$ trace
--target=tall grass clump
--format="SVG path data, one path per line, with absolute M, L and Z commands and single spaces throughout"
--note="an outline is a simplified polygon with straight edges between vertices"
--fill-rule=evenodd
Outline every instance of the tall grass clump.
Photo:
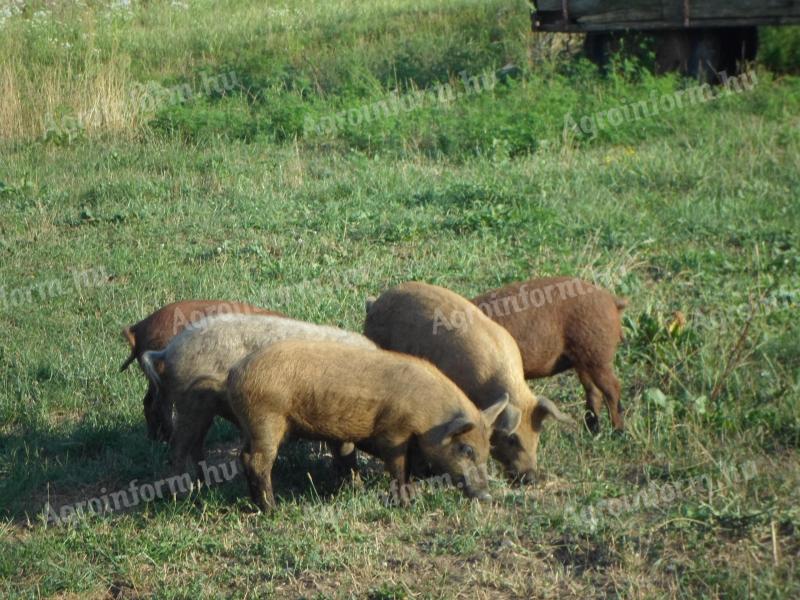
M 147 103 L 137 102 L 136 90 L 154 82 L 166 87 L 189 84 L 201 73 L 235 72 L 251 110 L 270 112 L 278 99 L 275 89 L 323 102 L 330 96 L 365 96 L 375 80 L 388 89 L 412 81 L 423 87 L 462 71 L 471 72 L 525 59 L 525 2 L 518 0 L 510 6 L 501 2 L 414 0 L 366 5 L 345 1 L 274 7 L 253 0 L 216 2 L 202 0 L 190 3 L 92 2 L 88 4 L 24 2 L 1 23 L 0 51 L 5 58 L 0 75 L 0 139 L 35 138 L 53 132 L 71 137 L 107 131 L 134 134 L 149 117 Z M 214 123 L 231 117 L 235 134 L 246 138 L 252 130 L 273 130 L 269 125 L 236 126 L 237 110 L 216 111 L 201 107 L 207 113 L 198 121 Z M 171 113 L 178 102 L 166 102 L 165 113 Z

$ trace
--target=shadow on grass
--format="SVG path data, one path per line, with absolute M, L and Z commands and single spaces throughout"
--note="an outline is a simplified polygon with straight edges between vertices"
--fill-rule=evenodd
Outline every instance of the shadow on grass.
M 34 425 L 25 425 L 0 436 L 0 453 L 3 463 L 3 477 L 0 483 L 0 517 L 9 518 L 15 521 L 33 521 L 48 501 L 53 505 L 71 502 L 86 495 L 88 491 L 105 487 L 112 489 L 131 479 L 152 477 L 160 471 L 166 459 L 165 447 L 149 442 L 146 436 L 144 425 L 109 426 L 92 422 L 86 419 L 72 426 L 57 428 Z
M 37 523 L 46 512 L 48 503 L 58 515 L 60 507 L 87 501 L 108 494 L 165 480 L 175 474 L 169 468 L 167 445 L 147 439 L 144 424 L 113 427 L 83 422 L 71 427 L 53 431 L 29 427 L 13 433 L 0 435 L 0 453 L 3 463 L 3 477 L 0 481 L 0 517 L 21 525 Z M 337 475 L 326 447 L 322 443 L 288 439 L 282 445 L 273 470 L 276 498 L 279 503 L 300 498 L 327 500 L 335 496 L 344 483 Z M 237 431 L 227 423 L 217 422 L 206 441 L 206 464 L 210 466 L 235 465 L 226 471 L 235 477 L 223 477 L 213 487 L 224 500 L 233 503 L 249 497 L 238 459 L 240 444 Z M 140 510 L 145 506 L 173 501 L 165 486 L 163 498 L 140 502 L 120 512 Z M 178 498 L 178 502 L 200 499 L 209 491 L 204 486 L 200 492 Z
M 595 571 L 602 571 L 617 566 L 621 560 L 616 551 L 608 546 L 606 542 L 597 536 L 589 535 L 572 535 L 568 533 L 554 541 L 552 556 L 568 570 L 572 571 L 581 576 L 588 572 Z

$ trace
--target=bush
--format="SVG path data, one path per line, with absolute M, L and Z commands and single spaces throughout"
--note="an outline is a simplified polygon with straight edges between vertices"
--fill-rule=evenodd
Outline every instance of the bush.
M 800 73 L 800 27 L 769 27 L 760 29 L 760 43 L 759 60 L 769 69 L 776 72 L 795 73 Z

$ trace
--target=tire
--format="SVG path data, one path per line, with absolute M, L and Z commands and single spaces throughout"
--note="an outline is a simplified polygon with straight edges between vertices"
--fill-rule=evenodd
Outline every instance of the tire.
M 584 41 L 583 50 L 586 57 L 592 62 L 602 69 L 606 67 L 610 59 L 610 55 L 611 35 L 606 33 L 601 33 L 591 32 L 586 34 Z
M 743 71 L 748 63 L 755 59 L 758 49 L 758 31 L 756 27 L 733 27 L 729 28 L 703 29 L 694 31 L 692 35 L 692 48 L 687 73 L 703 82 L 720 82 Z
M 736 28 L 728 28 L 721 30 L 721 39 L 724 70 L 731 75 L 740 73 L 745 70 L 747 64 L 755 60 L 758 49 L 758 29 L 755 27 L 738 27 Z
M 686 74 L 692 50 L 692 45 L 689 33 L 684 30 L 671 30 L 654 33 L 653 36 L 655 55 L 655 70 L 657 74 L 677 71 Z
M 724 70 L 726 65 L 723 64 L 723 48 L 722 37 L 719 31 L 714 29 L 699 29 L 692 32 L 691 37 L 691 50 L 686 73 L 702 82 L 715 82 L 719 80 L 718 73 Z

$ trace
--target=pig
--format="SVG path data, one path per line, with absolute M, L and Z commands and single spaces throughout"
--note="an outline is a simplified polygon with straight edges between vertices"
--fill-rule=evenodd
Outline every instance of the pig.
M 535 397 L 525 381 L 519 348 L 511 335 L 502 327 L 492 321 L 468 300 L 445 288 L 418 282 L 408 282 L 386 291 L 376 299 L 368 299 L 364 334 L 382 348 L 407 353 L 429 360 L 457 385 L 480 410 L 494 405 L 501 399 L 507 399 L 508 403 L 497 422 L 492 439 L 492 456 L 500 462 L 511 479 L 522 482 L 534 480 L 539 434 L 544 420 L 548 415 L 568 424 L 574 422 L 545 397 Z
M 171 463 L 177 469 L 184 468 L 190 455 L 195 465 L 202 460 L 204 440 L 215 416 L 219 415 L 239 425 L 225 398 L 225 383 L 228 372 L 237 362 L 252 352 L 284 339 L 331 340 L 369 350 L 376 350 L 376 346 L 362 335 L 334 327 L 313 324 L 288 318 L 269 315 L 224 315 L 200 320 L 189 325 L 162 350 L 145 352 L 142 356 L 143 368 L 148 378 L 157 391 L 156 405 L 163 421 L 173 423 L 173 431 L 169 442 Z M 356 457 L 351 444 L 331 448 L 340 468 L 354 470 Z M 161 364 L 161 374 L 156 367 L 156 363 Z
M 224 314 L 248 314 L 279 315 L 277 313 L 244 303 L 213 300 L 188 300 L 169 304 L 154 312 L 139 322 L 124 329 L 122 333 L 130 346 L 130 355 L 120 368 L 121 372 L 126 370 L 134 361 L 138 361 L 141 367 L 141 355 L 148 350 L 160 350 L 166 347 L 170 340 L 182 331 L 190 323 L 206 317 Z M 144 412 L 149 439 L 167 442 L 171 434 L 171 423 L 162 421 L 158 412 L 154 408 L 155 389 L 150 383 L 143 400 Z
M 241 458 L 253 501 L 264 511 L 274 506 L 271 470 L 281 442 L 286 434 L 332 442 L 354 442 L 357 447 L 383 460 L 387 471 L 401 490 L 400 502 L 407 505 L 408 453 L 412 444 L 436 470 L 449 478 L 469 497 L 490 501 L 486 463 L 489 455 L 490 435 L 493 425 L 507 405 L 507 399 L 498 400 L 480 412 L 455 384 L 428 362 L 408 355 L 327 341 L 290 340 L 275 343 L 244 358 L 230 370 L 227 380 L 227 401 L 242 427 L 244 442 Z
M 549 277 L 514 283 L 485 293 L 471 300 L 485 314 L 509 331 L 520 347 L 525 377 L 529 379 L 543 378 L 574 368 L 586 394 L 585 424 L 591 432 L 598 433 L 602 398 L 605 401 L 614 430 L 624 430 L 623 412 L 620 402 L 620 383 L 614 371 L 613 364 L 616 349 L 623 336 L 620 316 L 629 302 L 585 281 L 568 277 Z

